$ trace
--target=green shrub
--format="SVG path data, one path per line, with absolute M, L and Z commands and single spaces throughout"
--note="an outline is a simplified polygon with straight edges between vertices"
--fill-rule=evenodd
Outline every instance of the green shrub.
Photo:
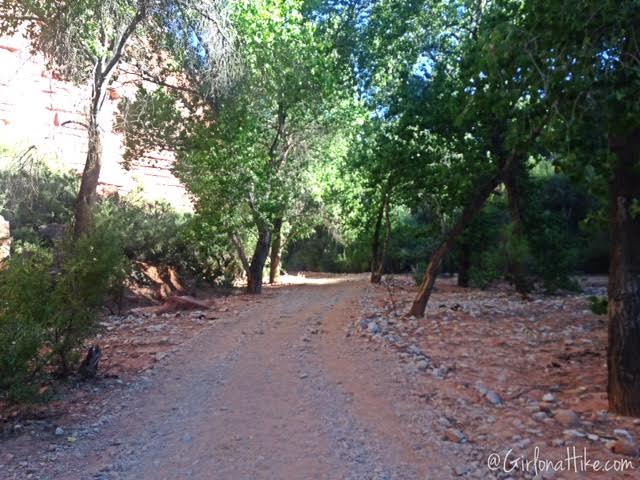
M 98 224 L 93 234 L 82 238 L 73 244 L 69 243 L 64 249 L 62 265 L 59 271 L 54 271 L 54 289 L 52 293 L 51 302 L 53 311 L 48 326 L 52 359 L 62 375 L 68 375 L 76 362 L 77 348 L 81 346 L 84 339 L 93 333 L 97 324 L 97 314 L 107 295 L 111 294 L 122 285 L 128 270 L 122 247 L 121 237 L 105 225 Z
M 226 234 L 209 225 L 201 216 L 177 212 L 168 204 L 161 202 L 150 202 L 141 197 L 136 191 L 122 198 L 114 197 L 101 201 L 97 213 L 97 221 L 108 227 L 112 231 L 117 232 L 124 241 L 123 247 L 127 257 L 133 260 L 173 266 L 182 274 L 224 286 L 232 283 L 241 270 L 241 266 L 233 254 Z
M 40 248 L 31 248 L 18 256 L 13 256 L 5 269 L 0 272 L 0 393 L 5 392 L 11 400 L 25 400 L 34 394 L 34 383 L 42 372 L 42 368 L 46 362 L 40 354 L 47 338 L 46 322 L 52 312 L 52 306 L 50 300 L 53 287 L 53 278 L 50 272 L 53 262 L 50 252 Z
M 98 310 L 107 294 L 123 280 L 126 270 L 120 239 L 115 233 L 102 226 L 98 225 L 93 235 L 81 239 L 73 244 L 68 242 L 61 251 L 54 255 L 43 247 L 25 246 L 21 253 L 12 257 L 5 269 L 0 272 L 0 391 L 10 398 L 20 400 L 32 393 L 39 380 L 46 374 L 68 375 L 75 366 L 82 343 L 94 330 L 97 324 Z
M 15 240 L 23 240 L 34 242 L 37 238 L 37 230 L 39 226 L 52 223 L 68 224 L 72 220 L 78 185 L 78 177 L 73 171 L 60 171 L 50 168 L 44 160 L 37 157 L 30 150 L 21 156 L 17 156 L 4 152 L 0 154 L 0 161 L 4 164 L 0 171 L 0 214 L 11 223 L 12 233 Z
M 606 315 L 608 311 L 608 301 L 607 297 L 590 296 L 589 298 L 590 304 L 590 308 L 593 313 L 599 315 Z
M 475 287 L 483 289 L 489 288 L 495 282 L 503 278 L 506 267 L 505 257 L 502 248 L 495 246 L 479 253 L 475 258 L 469 272 L 470 284 Z

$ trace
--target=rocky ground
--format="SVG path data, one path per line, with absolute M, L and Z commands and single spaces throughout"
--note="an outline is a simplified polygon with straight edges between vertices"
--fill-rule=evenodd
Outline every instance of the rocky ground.
M 379 286 L 368 285 L 365 276 L 289 278 L 289 285 L 268 289 L 262 297 L 236 296 L 215 299 L 207 309 L 166 313 L 150 308 L 105 318 L 98 339 L 103 349 L 103 372 L 98 380 L 73 383 L 58 391 L 51 402 L 26 410 L 0 409 L 0 479 L 230 478 L 427 479 L 473 478 L 637 478 L 630 466 L 610 464 L 610 472 L 594 472 L 593 461 L 631 461 L 640 469 L 636 439 L 640 433 L 639 422 L 607 414 L 605 393 L 605 319 L 589 312 L 587 295 L 603 293 L 603 279 L 589 279 L 584 294 L 534 298 L 525 302 L 504 286 L 484 291 L 457 288 L 453 279 L 439 279 L 425 319 L 401 318 L 416 290 L 409 278 L 395 276 Z M 539 459 L 556 463 L 544 473 L 522 462 L 535 458 L 537 448 Z M 576 447 L 574 464 L 559 463 Z M 587 448 L 587 466 L 579 461 Z
M 399 313 L 407 311 L 416 292 L 413 281 L 406 277 L 387 278 L 384 285 L 371 290 L 363 302 L 364 315 L 352 332 L 393 351 L 404 365 L 406 375 L 426 379 L 424 398 L 425 407 L 437 412 L 448 441 L 471 444 L 477 456 L 487 461 L 491 454 L 498 454 L 503 462 L 510 449 L 509 462 L 518 458 L 533 459 L 537 448 L 541 459 L 567 459 L 567 450 L 584 457 L 585 449 L 589 460 L 611 461 L 612 472 L 604 473 L 584 470 L 577 478 L 637 478 L 638 473 L 629 468 L 617 472 L 613 462 L 626 459 L 640 468 L 638 439 L 640 435 L 640 421 L 609 414 L 606 409 L 606 317 L 591 313 L 588 299 L 589 295 L 606 295 L 606 278 L 582 278 L 583 293 L 554 296 L 533 295 L 529 301 L 523 300 L 504 285 L 484 291 L 457 287 L 454 278 L 439 280 L 424 319 L 400 318 Z M 512 476 L 535 477 L 526 467 L 511 471 Z M 580 470 L 580 457 L 570 464 Z M 567 471 L 556 473 L 555 478 L 566 478 Z

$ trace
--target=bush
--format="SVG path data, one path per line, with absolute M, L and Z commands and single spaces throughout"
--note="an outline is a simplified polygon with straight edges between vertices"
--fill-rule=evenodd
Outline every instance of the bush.
M 181 274 L 190 276 L 223 286 L 233 282 L 241 267 L 233 254 L 226 235 L 222 234 L 215 228 L 210 226 L 199 216 L 177 212 L 168 204 L 161 202 L 148 202 L 135 192 L 122 198 L 114 197 L 102 201 L 98 208 L 96 219 L 124 239 L 123 247 L 127 257 L 133 260 L 176 267 Z
M 483 289 L 489 288 L 492 284 L 504 277 L 504 273 L 506 269 L 506 265 L 504 253 L 500 247 L 494 247 L 483 251 L 476 256 L 473 264 L 469 272 L 470 284 L 475 287 Z
M 607 297 L 590 296 L 589 298 L 590 304 L 590 308 L 593 313 L 599 315 L 606 315 L 608 311 L 608 301 Z
M 50 252 L 40 248 L 27 250 L 21 255 L 12 257 L 5 269 L 0 272 L 0 392 L 6 392 L 11 400 L 24 400 L 34 394 L 34 384 L 46 362 L 39 354 L 45 342 L 47 335 L 46 324 L 51 312 L 50 296 L 53 286 L 53 278 L 50 273 L 53 261 Z
M 37 241 L 37 231 L 39 226 L 52 223 L 68 224 L 72 220 L 76 195 L 79 183 L 77 175 L 71 171 L 58 171 L 49 167 L 45 161 L 32 155 L 32 150 L 28 150 L 21 156 L 17 157 L 11 155 L 5 151 L 0 154 L 0 160 L 4 164 L 0 172 L 0 214 L 11 223 L 12 233 L 15 240 L 25 240 L 31 242 Z
M 94 234 L 83 238 L 74 244 L 68 243 L 55 255 L 42 247 L 28 246 L 19 254 L 12 257 L 5 269 L 0 272 L 0 384 L 0 392 L 4 392 L 11 399 L 22 400 L 33 392 L 39 380 L 46 374 L 53 373 L 64 376 L 69 374 L 75 366 L 82 343 L 94 330 L 97 324 L 97 313 L 107 294 L 122 283 L 126 270 L 120 240 L 117 235 L 102 226 L 98 226 Z

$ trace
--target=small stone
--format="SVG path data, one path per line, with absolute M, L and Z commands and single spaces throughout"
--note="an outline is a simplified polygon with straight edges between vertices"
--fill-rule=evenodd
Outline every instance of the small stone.
M 477 384 L 476 382 L 475 389 L 482 395 L 486 395 L 489 390 L 488 390 L 486 386 L 480 382 L 478 382 Z
M 469 468 L 467 465 L 459 465 L 455 467 L 454 468 L 455 474 L 459 476 L 463 476 L 468 473 L 470 469 Z
M 429 363 L 428 361 L 423 359 L 423 360 L 418 361 L 416 365 L 419 370 L 424 371 L 429 367 Z
M 445 417 L 440 417 L 439 416 L 438 421 L 443 427 L 449 427 L 451 426 L 451 422 Z
M 524 438 L 516 443 L 516 446 L 521 449 L 525 449 L 531 445 L 531 440 L 527 438 Z
M 598 435 L 592 434 L 587 434 L 587 438 L 591 441 L 598 441 L 600 437 Z
M 466 442 L 466 437 L 463 432 L 457 429 L 452 428 L 448 428 L 445 434 L 446 441 L 447 440 L 456 443 L 462 443 Z
M 542 399 L 545 402 L 555 402 L 555 397 L 552 393 L 548 393 L 544 395 Z
M 503 403 L 502 399 L 499 394 L 491 390 L 488 390 L 485 396 L 493 405 L 497 406 L 501 406 Z
M 422 352 L 419 347 L 414 344 L 411 344 L 407 349 L 408 352 L 415 355 L 422 355 Z
M 299 377 L 300 379 L 304 379 L 308 377 L 308 374 L 307 373 L 303 373 L 299 375 Z
M 378 324 L 375 322 L 373 321 L 368 324 L 367 329 L 369 332 L 370 333 L 375 334 L 380 332 L 380 328 Z
M 564 436 L 570 438 L 577 439 L 584 438 L 586 437 L 585 433 L 575 429 L 569 429 L 563 431 Z
M 543 422 L 544 421 L 547 419 L 547 414 L 544 412 L 540 411 L 535 413 L 534 412 L 533 418 L 537 421 Z
M 618 439 L 611 444 L 610 448 L 612 452 L 621 455 L 636 457 L 640 454 L 638 446 L 635 442 L 622 439 Z
M 613 433 L 618 439 L 625 440 L 630 442 L 635 443 L 635 441 L 633 437 L 627 430 L 621 429 L 615 429 Z
M 555 447 L 560 447 L 564 445 L 565 441 L 562 439 L 556 438 L 551 441 L 551 445 Z
M 54 432 L 56 436 L 60 436 L 64 435 L 65 432 L 63 428 L 59 427 L 57 427 Z
M 555 413 L 554 417 L 557 422 L 561 425 L 568 428 L 575 428 L 581 425 L 579 416 L 572 410 L 567 409 L 565 410 L 559 410 Z

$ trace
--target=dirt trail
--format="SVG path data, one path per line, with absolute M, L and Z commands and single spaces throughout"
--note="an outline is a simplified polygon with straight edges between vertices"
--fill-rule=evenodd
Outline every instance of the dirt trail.
M 421 479 L 453 478 L 449 465 L 456 464 L 456 458 L 430 429 L 433 419 L 416 397 L 411 397 L 394 356 L 345 334 L 345 329 L 359 311 L 358 303 L 368 287 L 363 277 L 343 277 L 311 285 L 294 285 L 271 290 L 250 303 L 239 316 L 226 318 L 188 342 L 166 362 L 154 370 L 143 390 L 132 390 L 121 411 L 97 437 L 74 447 L 47 472 L 36 472 L 37 478 L 164 479 Z

